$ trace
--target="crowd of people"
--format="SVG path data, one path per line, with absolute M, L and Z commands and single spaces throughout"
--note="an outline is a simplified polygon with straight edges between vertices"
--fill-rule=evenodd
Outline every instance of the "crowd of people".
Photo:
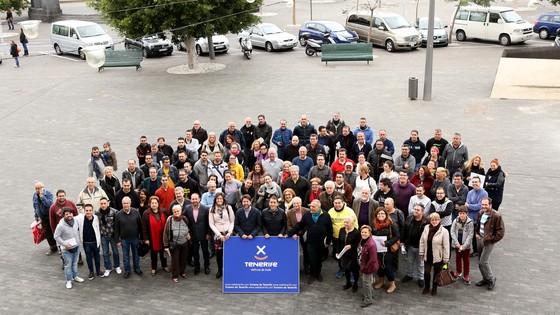
M 260 114 L 256 126 L 249 117 L 239 130 L 232 121 L 222 133 L 207 132 L 197 120 L 179 139 L 175 150 L 161 136 L 151 145 L 143 135 L 136 149 L 136 159 L 129 159 L 120 179 L 117 175 L 117 156 L 107 141 L 102 148 L 93 147 L 87 165 L 88 178 L 75 203 L 67 199 L 65 191 L 59 188 L 55 196 L 39 182 L 33 199 L 36 220 L 41 221 L 50 248 L 48 254 L 60 252 L 68 288 L 72 288 L 72 283 L 85 281 L 77 275 L 77 265 L 85 254 L 90 279 L 110 276 L 111 272 L 122 273 L 119 249 L 122 249 L 124 278 L 130 277 L 132 272 L 142 276 L 138 256 L 150 253 L 152 277 L 158 273 L 158 261 L 163 271 L 170 272 L 173 283 L 187 277 L 187 265 L 193 266 L 195 274 L 210 274 L 210 258 L 215 255 L 218 268 L 216 278 L 223 276 L 223 249 L 231 235 L 250 240 L 259 235 L 266 237 L 299 237 L 307 283 L 323 280 L 322 263 L 331 254 L 338 263 L 337 278 L 347 278 L 343 289 L 357 292 L 360 277 L 364 291 L 363 308 L 372 304 L 373 290 L 385 287 L 389 295 L 396 290 L 395 278 L 399 265 L 399 253 L 407 256 L 406 274 L 400 283 L 407 283 L 416 277 L 423 294 L 437 295 L 436 276 L 449 262 L 455 252 L 455 277 L 470 286 L 470 258 L 479 255 L 478 265 L 483 278 L 475 284 L 492 290 L 497 282 L 488 261 L 493 247 L 504 235 L 504 224 L 498 210 L 502 202 L 506 173 L 502 170 L 498 159 L 492 159 L 486 172 L 480 155 L 471 156 L 459 133 L 453 133 L 451 143 L 444 138 L 440 129 L 435 129 L 434 136 L 423 143 L 417 130 L 411 130 L 410 138 L 403 141 L 398 154 L 385 129 L 378 130 L 377 136 L 364 117 L 353 131 L 336 112 L 329 121 L 316 129 L 303 114 L 294 129 L 288 129 L 286 120 L 280 120 L 280 128 L 274 130 Z M 101 247 L 105 270 L 101 271 Z

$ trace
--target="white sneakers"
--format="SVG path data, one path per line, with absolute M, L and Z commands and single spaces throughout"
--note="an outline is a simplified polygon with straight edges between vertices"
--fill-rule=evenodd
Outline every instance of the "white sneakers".
M 118 275 L 119 275 L 123 272 L 122 271 L 120 267 L 116 267 L 115 270 Z
M 111 271 L 110 269 L 106 269 L 103 275 L 103 277 L 108 277 L 110 275 Z
M 79 283 L 83 283 L 84 281 L 84 279 L 77 276 L 74 278 L 74 282 L 75 281 Z
M 66 289 L 72 289 L 72 282 L 71 281 L 67 281 L 66 284 Z

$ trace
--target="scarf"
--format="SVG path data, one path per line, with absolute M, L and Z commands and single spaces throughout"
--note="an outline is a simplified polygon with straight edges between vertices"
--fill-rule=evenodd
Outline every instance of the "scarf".
M 105 210 L 99 209 L 100 210 L 99 213 L 101 214 L 101 218 L 100 219 L 104 226 L 105 225 L 107 224 L 106 217 L 108 213 L 109 215 L 110 210 L 109 208 Z
M 389 221 L 381 222 L 376 219 L 375 218 L 374 223 L 375 229 L 379 231 L 385 229 L 389 227 Z
M 105 182 L 109 184 L 109 185 L 114 187 L 116 182 L 116 178 L 114 176 L 112 177 L 105 177 Z
M 441 226 L 441 223 L 437 223 L 439 224 L 435 226 L 430 225 L 429 230 L 428 238 L 428 242 L 432 242 L 433 237 L 437 231 L 438 231 Z
M 67 224 L 71 227 L 73 227 L 75 220 L 73 219 L 69 221 L 66 221 Z
M 314 200 L 319 199 L 319 195 L 323 192 L 322 191 L 321 189 L 318 189 L 317 192 L 315 192 L 312 190 L 311 189 L 310 194 L 308 202 L 310 202 Z
M 437 199 L 436 197 L 435 201 L 436 203 L 441 205 L 445 203 L 448 199 L 447 197 L 446 197 L 442 199 Z
M 315 223 L 317 223 L 319 217 L 321 213 L 321 210 L 319 210 L 315 213 L 312 213 L 311 215 L 314 222 Z
M 492 176 L 490 177 L 497 176 L 501 171 L 501 166 L 499 166 L 495 169 L 497 170 L 488 169 L 486 176 Z

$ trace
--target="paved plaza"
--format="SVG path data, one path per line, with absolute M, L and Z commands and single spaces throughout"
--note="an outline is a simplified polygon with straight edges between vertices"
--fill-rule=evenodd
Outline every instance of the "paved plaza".
M 559 193 L 560 119 L 560 101 L 535 101 L 489 98 L 503 47 L 493 43 L 463 42 L 435 50 L 432 101 L 422 101 L 425 49 L 390 54 L 379 48 L 374 49 L 377 58 L 368 65 L 364 62 L 333 62 L 326 66 L 317 58 L 307 57 L 300 46 L 292 51 L 270 53 L 256 49 L 252 60 L 245 60 L 234 41 L 231 51 L 211 61 L 207 56 L 199 57 L 199 62 L 215 62 L 227 65 L 224 70 L 200 75 L 171 75 L 167 69 L 186 62 L 186 54 L 176 51 L 169 57 L 145 59 L 139 72 L 131 68 L 109 68 L 99 73 L 75 56 L 38 55 L 42 52 L 51 53 L 47 25 L 41 25 L 40 37 L 30 42 L 31 57 L 21 58 L 21 68 L 14 69 L 12 60 L 3 60 L 0 90 L 0 135 L 5 150 L 1 156 L 0 198 L 3 202 L 0 241 L 0 314 L 67 314 L 79 312 L 97 314 L 352 314 L 552 314 L 560 312 L 559 274 L 560 248 L 558 244 L 560 215 L 556 202 Z M 337 110 L 348 124 L 355 128 L 360 117 L 365 116 L 374 130 L 384 128 L 397 146 L 408 137 L 410 130 L 419 129 L 421 141 L 432 137 L 434 128 L 441 128 L 449 141 L 453 132 L 460 132 L 470 154 L 480 154 L 487 167 L 491 158 L 498 158 L 507 174 L 504 201 L 500 209 L 507 229 L 505 237 L 494 249 L 491 264 L 497 277 L 496 287 L 493 291 L 473 286 L 481 277 L 474 257 L 471 261 L 471 287 L 460 283 L 439 289 L 437 297 L 423 296 L 415 281 L 402 285 L 405 262 L 403 257 L 393 295 L 375 289 L 375 305 L 360 310 L 361 294 L 341 290 L 345 280 L 335 278 L 336 264 L 330 257 L 324 264 L 325 282 L 306 285 L 304 274 L 298 295 L 221 294 L 221 281 L 215 278 L 216 264 L 213 258 L 210 275 L 194 275 L 189 267 L 189 278 L 173 285 L 170 274 L 149 275 L 149 258 L 141 260 L 144 277 L 132 275 L 128 280 L 112 272 L 109 278 L 95 278 L 66 291 L 60 260 L 57 256 L 45 256 L 47 244 L 33 245 L 29 226 L 33 219 L 32 197 L 35 181 L 43 181 L 51 192 L 65 188 L 69 199 L 75 200 L 87 177 L 86 166 L 91 147 L 110 140 L 119 162 L 119 178 L 128 158 L 134 158 L 139 136 L 146 135 L 150 143 L 162 135 L 172 147 L 197 118 L 207 131 L 222 132 L 232 120 L 240 127 L 248 115 L 255 123 L 258 114 L 264 114 L 275 130 L 284 117 L 292 129 L 301 114 L 307 114 L 315 127 L 325 124 Z M 343 21 L 342 9 L 352 2 L 337 0 L 314 3 L 320 18 Z M 279 14 L 264 18 L 294 33 L 298 27 L 291 27 L 291 9 L 272 7 L 265 9 Z M 419 100 L 408 100 L 408 76 L 419 76 Z M 392 10 L 412 20 L 415 5 L 409 0 L 404 7 L 396 6 Z M 441 18 L 448 18 L 449 3 L 437 1 L 442 8 Z M 542 46 L 551 44 L 536 38 L 529 45 Z M 87 276 L 86 265 L 79 267 L 79 276 Z M 528 21 L 539 13 L 526 11 Z

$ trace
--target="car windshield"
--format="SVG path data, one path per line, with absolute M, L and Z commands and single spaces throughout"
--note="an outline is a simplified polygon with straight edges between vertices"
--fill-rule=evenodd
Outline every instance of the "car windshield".
M 424 29 L 428 29 L 428 19 L 426 18 L 424 19 L 420 19 L 419 22 L 419 29 L 426 30 Z M 434 21 L 434 29 L 443 29 L 443 27 L 440 19 L 439 18 L 435 18 Z
M 85 38 L 86 37 L 92 37 L 101 35 L 105 34 L 105 32 L 99 25 L 95 24 L 93 25 L 83 26 L 77 28 L 79 33 L 81 37 Z
M 523 20 L 515 11 L 511 10 L 509 11 L 505 11 L 501 12 L 501 14 L 503 18 L 506 23 L 515 23 Z
M 337 32 L 341 32 L 346 31 L 346 30 L 342 24 L 335 22 L 327 22 L 323 24 L 325 25 L 325 27 L 330 30 L 330 31 L 335 33 Z
M 384 18 L 385 21 L 389 27 L 389 28 L 394 29 L 404 28 L 411 27 L 409 23 L 402 16 L 397 15 Z
M 262 29 L 265 35 L 275 34 L 279 33 L 283 33 L 283 32 L 280 28 L 275 25 L 265 25 L 267 26 L 262 26 Z

